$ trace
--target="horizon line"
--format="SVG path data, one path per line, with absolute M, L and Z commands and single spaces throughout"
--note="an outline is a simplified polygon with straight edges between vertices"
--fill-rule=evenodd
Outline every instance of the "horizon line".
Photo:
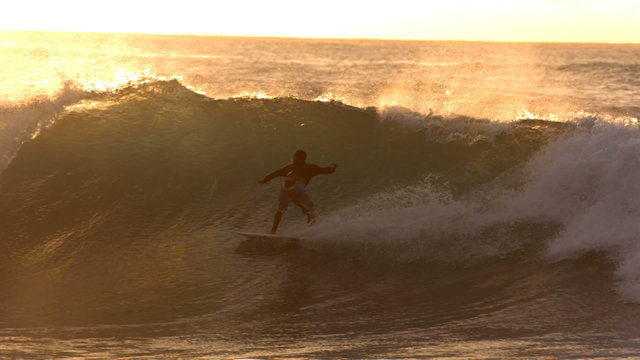
M 406 41 L 427 42 L 431 41 L 438 42 L 474 42 L 497 43 L 522 43 L 555 44 L 596 44 L 619 45 L 640 45 L 640 39 L 638 42 L 604 41 L 594 41 L 562 40 L 555 41 L 553 40 L 512 40 L 480 39 L 433 38 L 391 38 L 369 37 L 347 37 L 299 36 L 277 35 L 245 35 L 223 34 L 183 33 L 145 32 L 131 32 L 117 31 L 113 32 L 105 31 L 81 31 L 59 30 L 50 30 L 4 29 L 0 28 L 0 32 L 47 33 L 82 34 L 107 35 L 127 35 L 150 36 L 177 36 L 218 37 L 241 38 L 289 39 L 314 40 L 345 40 L 360 41 L 364 40 L 381 41 Z

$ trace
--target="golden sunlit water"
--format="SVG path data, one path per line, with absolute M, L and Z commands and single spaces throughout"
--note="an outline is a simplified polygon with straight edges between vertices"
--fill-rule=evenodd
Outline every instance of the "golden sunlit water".
M 640 45 L 312 39 L 2 31 L 0 39 L 0 231 L 0 358 L 19 359 L 82 358 L 167 359 L 262 358 L 625 359 L 639 356 L 640 266 L 638 251 L 640 171 L 640 107 Z M 300 246 L 288 247 L 240 236 L 235 231 L 268 232 L 278 204 L 282 177 L 257 185 L 265 175 L 289 163 L 295 150 L 304 149 L 313 165 L 341 164 L 333 174 L 314 177 L 307 190 L 315 205 L 318 223 L 310 228 L 294 203 L 283 216 L 280 233 L 300 238 Z M 525 5 L 505 4 L 507 13 Z

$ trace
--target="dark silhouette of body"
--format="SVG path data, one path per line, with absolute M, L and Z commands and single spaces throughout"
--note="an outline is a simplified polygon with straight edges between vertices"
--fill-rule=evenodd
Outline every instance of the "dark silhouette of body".
M 307 218 L 309 225 L 315 224 L 315 217 L 313 203 L 307 194 L 306 187 L 314 176 L 321 174 L 331 174 L 338 168 L 338 164 L 334 163 L 327 167 L 321 167 L 314 164 L 306 163 L 306 152 L 302 150 L 298 150 L 294 153 L 292 163 L 274 171 L 257 182 L 264 185 L 274 178 L 284 176 L 285 180 L 280 191 L 278 212 L 274 216 L 271 234 L 276 233 L 283 214 L 287 210 L 289 202 L 292 202 L 302 209 Z

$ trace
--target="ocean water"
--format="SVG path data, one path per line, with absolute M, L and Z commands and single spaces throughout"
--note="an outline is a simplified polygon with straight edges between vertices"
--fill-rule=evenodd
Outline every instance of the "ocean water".
M 506 43 L 297 39 L 0 32 L 0 357 L 26 359 L 75 358 L 178 359 L 255 358 L 632 359 L 640 355 L 640 45 Z M 279 249 L 248 242 L 233 231 L 268 231 L 277 203 L 279 181 L 256 185 L 265 174 L 287 163 L 297 148 L 307 149 L 310 163 L 341 165 L 334 175 L 315 177 L 308 190 L 316 205 L 318 224 L 309 228 L 297 208 L 286 212 L 280 231 L 304 238 L 299 248 Z

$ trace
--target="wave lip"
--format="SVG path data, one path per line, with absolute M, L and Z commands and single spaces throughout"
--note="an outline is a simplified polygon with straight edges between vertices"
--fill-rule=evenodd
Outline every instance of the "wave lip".
M 7 104 L 0 106 L 0 174 L 9 164 L 23 143 L 37 136 L 41 130 L 47 127 L 53 123 L 57 115 L 64 111 L 66 106 L 76 103 L 89 95 L 89 93 L 79 90 L 72 83 L 67 82 L 63 88 L 52 98 L 37 98 L 23 104 L 11 105 Z

